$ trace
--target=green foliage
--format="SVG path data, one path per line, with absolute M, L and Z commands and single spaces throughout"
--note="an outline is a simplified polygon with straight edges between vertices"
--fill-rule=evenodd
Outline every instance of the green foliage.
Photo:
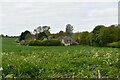
M 50 27 L 51 26 L 39 26 L 35 29 L 34 30 L 33 32 L 36 34 L 39 33 L 46 31 L 48 31 L 49 33 Z
M 119 42 L 115 42 L 109 43 L 106 45 L 109 47 L 120 48 L 120 40 Z
M 97 26 L 93 29 L 92 33 L 97 34 L 99 34 L 100 29 L 106 27 L 103 25 L 99 25 Z
M 14 75 L 13 74 L 9 74 L 4 77 L 6 78 L 14 78 Z
M 76 78 L 98 78 L 98 71 L 99 69 L 101 78 L 117 78 L 119 75 L 119 67 L 118 63 L 119 57 L 119 53 L 117 48 L 100 47 L 82 46 L 83 45 L 77 46 L 24 46 L 16 45 L 14 41 L 16 39 L 14 38 L 3 38 L 3 46 L 2 59 L 3 69 L 2 74 L 6 77 L 10 78 L 14 77 L 19 78 L 69 78 L 74 76 Z
M 29 41 L 28 45 L 31 46 L 39 46 L 43 43 L 39 40 L 32 40 L 30 41 Z
M 64 31 L 61 31 L 58 33 L 60 36 L 64 34 Z
M 46 33 L 44 32 L 40 32 L 40 33 L 36 35 L 36 39 L 39 40 L 43 40 L 43 39 L 48 37 Z
M 26 40 L 27 38 L 25 37 L 32 34 L 28 31 L 25 31 L 24 33 L 23 31 L 19 37 L 19 41 Z M 29 38 L 29 37 L 28 36 L 28 38 Z
M 72 38 L 74 41 L 78 41 L 76 40 L 80 39 L 80 37 L 81 33 L 74 33 L 72 34 Z
M 99 25 L 95 27 L 92 32 L 88 35 L 86 40 L 88 40 L 86 42 L 88 43 L 85 43 L 93 46 L 101 46 L 99 47 L 103 46 L 107 46 L 107 43 L 111 43 L 114 42 L 119 41 L 120 38 L 118 37 L 120 33 L 120 29 L 115 25 L 112 25 L 108 27 L 106 27 L 103 25 Z
M 93 44 L 92 39 L 93 37 L 93 33 L 89 33 L 86 37 L 86 44 L 92 46 Z
M 38 40 L 33 40 L 35 41 L 31 41 L 27 44 L 29 44 L 29 46 L 61 46 L 62 45 L 61 41 L 57 40 L 46 40 L 42 41 Z
M 50 30 L 49 32 L 50 28 L 50 26 L 38 26 L 36 30 L 35 28 L 33 32 L 36 34 L 38 34 L 44 32 L 48 35 L 50 34 Z
M 62 45 L 61 41 L 53 39 L 54 40 L 46 40 L 42 41 L 42 45 L 45 46 L 61 46 Z
M 118 29 L 118 36 L 117 34 L 118 38 L 118 41 L 120 41 L 120 27 L 117 26 L 116 28 Z
M 108 42 L 109 43 L 118 41 L 118 29 L 116 27 L 112 26 L 109 27 L 105 27 L 100 29 L 100 31 L 98 35 L 98 38 L 99 42 L 98 41 L 99 46 L 106 46 Z
M 44 38 L 48 38 L 49 34 L 50 36 L 50 30 L 49 32 L 50 27 L 48 26 L 38 26 L 37 29 L 34 29 L 34 32 L 37 40 L 43 40 Z
M 20 45 L 28 45 L 29 41 L 30 40 L 22 40 L 21 42 L 20 40 Z
M 103 25 L 99 25 L 95 27 L 92 32 L 93 33 L 92 38 L 92 45 L 97 46 L 99 46 L 99 42 L 100 40 L 98 38 L 101 28 L 102 28 L 106 27 Z
M 86 45 L 87 43 L 87 37 L 89 34 L 89 32 L 85 31 L 87 32 L 82 32 L 80 36 L 79 43 L 79 44 Z
M 64 37 L 71 37 L 75 42 L 76 40 L 79 44 L 83 45 L 98 46 L 100 47 L 107 46 L 107 43 L 110 43 L 120 41 L 120 28 L 118 26 L 114 25 L 109 26 L 107 27 L 103 25 L 98 25 L 94 28 L 92 32 L 89 33 L 88 31 L 84 32 L 86 31 L 78 33 L 73 33 L 73 26 L 71 24 L 67 24 L 66 27 L 66 32 L 62 31 L 61 31 L 58 33 L 54 34 L 50 34 L 50 27 L 48 26 L 38 26 L 38 28 L 34 30 L 35 34 L 36 35 L 32 35 L 29 31 L 22 32 L 19 38 L 19 41 L 15 41 L 18 42 L 22 41 L 22 44 L 24 44 L 26 43 L 21 40 L 43 40 L 52 39 L 56 39 L 60 40 Z M 37 42 L 38 41 L 34 42 L 36 45 L 40 45 L 44 44 L 40 42 L 39 43 L 41 44 L 37 44 L 39 42 Z M 30 43 L 32 45 L 33 42 Z M 48 43 L 47 41 L 46 43 Z M 53 43 L 52 41 L 51 43 Z

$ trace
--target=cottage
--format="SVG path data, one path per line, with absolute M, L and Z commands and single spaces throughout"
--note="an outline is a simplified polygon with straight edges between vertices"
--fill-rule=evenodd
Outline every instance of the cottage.
M 63 37 L 62 39 L 62 43 L 66 46 L 67 46 L 71 45 L 72 41 L 73 41 L 71 37 Z

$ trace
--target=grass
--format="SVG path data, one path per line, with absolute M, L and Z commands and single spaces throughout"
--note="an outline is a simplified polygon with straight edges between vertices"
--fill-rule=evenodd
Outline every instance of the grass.
M 78 46 L 25 46 L 17 45 L 15 42 L 15 38 L 3 38 L 3 43 L 2 47 L 3 51 L 2 54 L 3 72 L 3 76 L 7 78 L 9 77 L 26 78 L 68 78 L 72 77 L 81 78 L 99 78 L 97 77 L 104 78 L 117 78 L 119 74 L 118 71 L 118 57 L 119 53 L 118 52 L 118 48 L 99 47 L 85 46 L 80 45 Z

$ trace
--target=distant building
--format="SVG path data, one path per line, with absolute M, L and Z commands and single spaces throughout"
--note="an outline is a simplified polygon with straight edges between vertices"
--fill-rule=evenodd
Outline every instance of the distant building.
M 70 37 L 63 37 L 62 40 L 62 44 L 63 42 L 64 46 L 76 45 L 80 44 L 75 41 L 72 41 L 74 40 Z
M 72 41 L 73 41 L 71 37 L 63 37 L 62 39 L 62 43 L 66 46 L 67 46 L 71 45 Z

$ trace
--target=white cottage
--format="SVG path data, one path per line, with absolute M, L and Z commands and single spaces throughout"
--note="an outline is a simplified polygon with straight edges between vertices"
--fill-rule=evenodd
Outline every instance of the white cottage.
M 62 43 L 66 46 L 72 45 L 71 44 L 73 41 L 71 37 L 63 37 L 62 39 Z

